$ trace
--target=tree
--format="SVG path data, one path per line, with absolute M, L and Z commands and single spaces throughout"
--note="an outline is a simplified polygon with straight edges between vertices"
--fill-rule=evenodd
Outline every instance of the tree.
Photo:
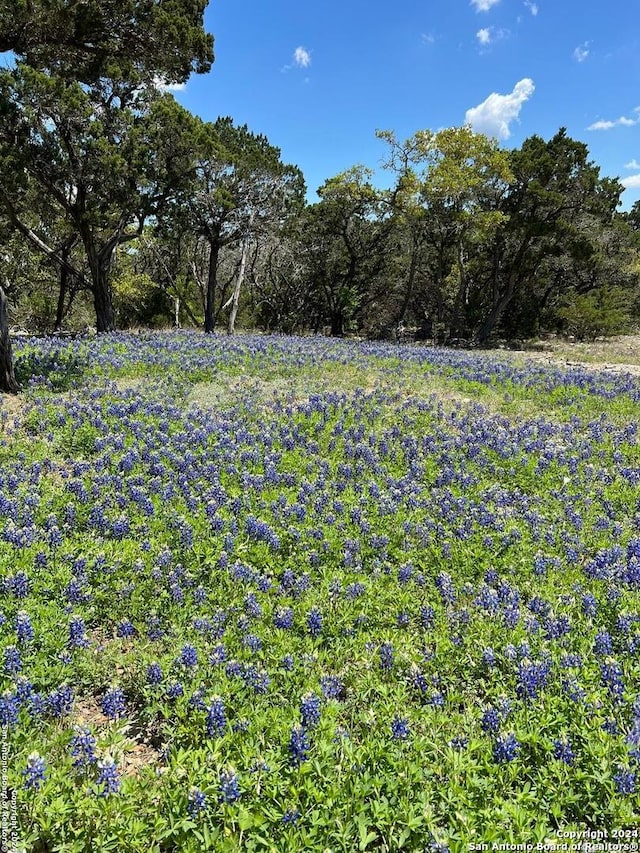
M 195 166 L 195 179 L 174 205 L 176 227 L 189 229 L 201 237 L 208 246 L 208 262 L 205 291 L 205 333 L 214 333 L 218 310 L 217 306 L 220 253 L 224 247 L 240 244 L 274 224 L 282 222 L 290 212 L 303 204 L 304 182 L 301 171 L 296 167 L 282 163 L 279 149 L 271 145 L 265 136 L 252 134 L 246 126 L 236 127 L 230 117 L 218 119 L 215 123 L 201 123 Z M 235 296 L 230 305 L 237 304 Z
M 192 72 L 201 73 L 208 71 L 213 61 L 213 37 L 204 31 L 203 22 L 206 0 L 55 0 L 0 0 L 0 52 L 11 51 L 34 68 L 48 69 L 68 78 L 90 84 L 104 77 L 132 80 L 159 78 L 182 83 Z
M 514 177 L 499 206 L 505 217 L 487 249 L 483 277 L 479 277 L 482 320 L 478 325 L 476 335 L 479 342 L 485 345 L 507 310 L 517 313 L 519 304 L 525 299 L 538 314 L 553 294 L 568 290 L 575 282 L 575 275 L 579 266 L 591 263 L 596 251 L 595 241 L 612 222 L 622 189 L 618 181 L 599 177 L 599 167 L 588 160 L 588 146 L 568 137 L 564 128 L 547 141 L 535 135 L 526 140 L 521 148 L 510 152 L 509 158 Z
M 157 216 L 192 168 L 194 118 L 167 94 L 162 95 L 152 88 L 139 89 L 127 83 L 102 80 L 88 87 L 39 71 L 19 62 L 13 70 L 0 73 L 0 93 L 4 107 L 0 116 L 0 204 L 14 227 L 40 250 L 90 288 L 94 301 L 97 330 L 103 332 L 115 329 L 109 277 L 116 247 L 139 236 L 148 217 Z M 23 201 L 33 187 L 65 218 L 70 234 L 76 235 L 84 248 L 88 277 L 27 223 Z
M 317 315 L 329 323 L 332 335 L 342 336 L 351 322 L 376 298 L 376 286 L 380 284 L 381 273 L 387 262 L 386 241 L 389 231 L 388 206 L 384 204 L 384 195 L 371 185 L 371 171 L 362 166 L 356 166 L 326 181 L 318 191 L 321 200 L 305 210 L 298 226 L 300 256 L 305 265 L 306 275 Z
M 391 146 L 386 166 L 397 175 L 393 197 L 394 215 L 405 231 L 410 248 L 406 290 L 401 309 L 401 318 L 406 313 L 419 273 L 433 294 L 438 324 L 446 320 L 451 335 L 464 338 L 470 334 L 469 307 L 474 284 L 471 264 L 480 247 L 489 240 L 507 216 L 497 207 L 511 177 L 507 154 L 495 142 L 465 126 L 445 129 L 436 133 L 428 130 L 420 131 L 403 143 L 399 143 L 393 133 L 386 131 L 377 134 Z

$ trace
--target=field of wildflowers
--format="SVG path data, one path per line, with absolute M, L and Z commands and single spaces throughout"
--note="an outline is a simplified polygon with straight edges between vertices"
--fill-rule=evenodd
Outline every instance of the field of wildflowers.
M 18 352 L 18 373 L 26 389 L 21 403 L 3 400 L 0 451 L 0 662 L 3 672 L 0 718 L 9 747 L 9 789 L 16 790 L 23 847 L 36 853 L 203 851 L 467 851 L 469 844 L 563 842 L 570 831 L 640 834 L 640 378 L 577 367 L 519 366 L 505 356 L 321 339 L 248 336 L 226 339 L 188 333 L 109 336 L 72 342 L 26 341 Z

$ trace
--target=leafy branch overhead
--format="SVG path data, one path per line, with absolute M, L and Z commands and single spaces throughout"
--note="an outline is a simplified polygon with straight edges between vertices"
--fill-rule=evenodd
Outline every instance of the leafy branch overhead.
M 53 0 L 0 0 L 0 52 L 11 51 L 35 68 L 47 68 L 63 76 L 90 83 L 105 77 L 122 80 L 161 78 L 173 83 L 185 81 L 191 73 L 206 73 L 213 63 L 213 36 L 204 31 L 203 18 L 207 2 L 202 0 Z

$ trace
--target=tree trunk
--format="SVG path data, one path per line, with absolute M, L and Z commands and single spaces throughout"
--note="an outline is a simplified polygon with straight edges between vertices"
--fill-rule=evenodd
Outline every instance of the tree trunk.
M 204 331 L 208 334 L 213 334 L 215 330 L 215 306 L 217 286 L 217 272 L 219 249 L 219 241 L 216 239 L 211 241 L 210 248 L 206 295 L 205 310 L 205 318 Z
M 249 239 L 248 237 L 243 241 L 240 265 L 234 290 L 232 297 L 230 314 L 228 324 L 228 334 L 233 336 L 235 329 L 235 322 L 238 310 L 240 293 L 245 275 Z
M 60 271 L 60 275 L 59 290 L 54 328 L 54 332 L 60 332 L 61 330 L 64 317 L 64 306 L 66 295 L 68 276 L 68 269 L 63 266 Z
M 17 393 L 20 389 L 15 377 L 11 342 L 9 332 L 8 320 L 7 299 L 4 289 L 0 285 L 0 391 L 13 394 Z
M 109 251 L 102 250 L 98 252 L 92 238 L 92 233 L 81 234 L 91 273 L 91 288 L 94 300 L 94 306 L 96 317 L 96 329 L 99 334 L 114 331 L 116 327 L 111 295 L 108 273 L 115 246 Z
M 339 309 L 331 312 L 331 335 L 337 337 L 344 337 L 344 321 L 343 312 Z
M 116 327 L 115 320 L 110 291 L 106 275 L 99 275 L 98 281 L 94 280 L 93 294 L 94 298 L 94 307 L 96 315 L 96 329 L 98 333 L 103 333 L 115 331 Z
M 65 316 L 68 312 L 75 292 L 72 289 L 70 297 L 69 304 L 65 312 L 65 301 L 68 289 L 68 285 L 71 275 L 69 261 L 70 252 L 78 241 L 78 236 L 74 235 L 63 243 L 59 250 L 61 261 L 60 269 L 59 290 L 54 330 L 56 333 L 61 331 L 62 326 Z

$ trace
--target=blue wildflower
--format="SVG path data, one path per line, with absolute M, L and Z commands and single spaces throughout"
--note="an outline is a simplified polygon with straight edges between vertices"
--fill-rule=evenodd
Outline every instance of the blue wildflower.
M 320 697 L 312 693 L 307 693 L 302 698 L 300 706 L 300 711 L 302 719 L 302 725 L 306 728 L 313 728 L 319 723 L 320 717 Z
M 97 786 L 102 786 L 102 790 L 98 792 L 100 796 L 107 796 L 119 792 L 121 784 L 117 766 L 112 757 L 108 756 L 104 760 L 97 762 L 98 772 L 96 780 Z
M 313 637 L 319 636 L 322 631 L 323 622 L 321 613 L 318 608 L 314 608 L 308 612 L 306 619 L 308 633 Z
M 217 696 L 213 696 L 207 709 L 206 724 L 207 733 L 210 737 L 215 735 L 222 736 L 226 730 L 227 722 L 224 703 L 221 697 Z
M 396 715 L 391 724 L 391 729 L 392 737 L 396 740 L 403 740 L 407 738 L 410 730 L 408 720 L 400 717 Z
M 196 648 L 190 644 L 185 644 L 182 648 L 179 659 L 180 664 L 187 668 L 193 668 L 197 666 L 198 660 L 198 656 Z
M 575 760 L 575 754 L 569 739 L 562 740 L 557 738 L 554 742 L 554 757 L 568 765 L 572 765 Z
M 74 759 L 73 765 L 78 769 L 84 768 L 96 762 L 97 758 L 95 754 L 96 740 L 87 727 L 76 727 L 70 744 L 71 750 L 71 754 Z
M 196 787 L 195 786 L 190 789 L 188 797 L 187 809 L 188 813 L 191 817 L 196 817 L 207 808 L 207 798 L 205 793 Z
M 24 785 L 24 789 L 39 789 L 45 779 L 46 767 L 46 761 L 38 752 L 33 752 L 28 756 L 26 768 L 22 772 L 25 778 Z
M 381 645 L 379 652 L 381 668 L 386 671 L 393 669 L 394 659 L 394 648 L 392 643 L 386 642 Z
M 515 759 L 519 749 L 519 743 L 514 733 L 510 733 L 506 735 L 498 737 L 494 742 L 493 749 L 493 758 L 496 763 L 506 763 Z
M 22 670 L 22 663 L 19 650 L 14 646 L 9 646 L 4 649 L 4 671 L 8 674 L 16 674 Z
M 626 796 L 636 793 L 636 774 L 628 768 L 622 766 L 618 766 L 617 771 L 613 776 L 616 792 L 625 796 Z
M 18 640 L 21 643 L 27 643 L 34 639 L 34 631 L 28 613 L 22 610 L 17 613 L 16 617 L 15 628 Z
M 111 719 L 115 719 L 122 714 L 123 714 L 126 708 L 124 694 L 120 687 L 115 687 L 105 693 L 101 702 L 101 707 L 104 714 Z
M 301 816 L 300 810 L 288 810 L 282 815 L 281 822 L 286 825 L 295 825 L 299 820 Z
M 310 745 L 306 731 L 303 727 L 298 725 L 292 728 L 290 739 L 289 748 L 291 759 L 293 764 L 298 765 L 304 761 L 308 760 L 308 752 Z
M 220 784 L 219 788 L 221 801 L 228 804 L 234 802 L 240 798 L 241 794 L 237 775 L 233 769 L 230 768 L 223 771 L 220 776 Z

